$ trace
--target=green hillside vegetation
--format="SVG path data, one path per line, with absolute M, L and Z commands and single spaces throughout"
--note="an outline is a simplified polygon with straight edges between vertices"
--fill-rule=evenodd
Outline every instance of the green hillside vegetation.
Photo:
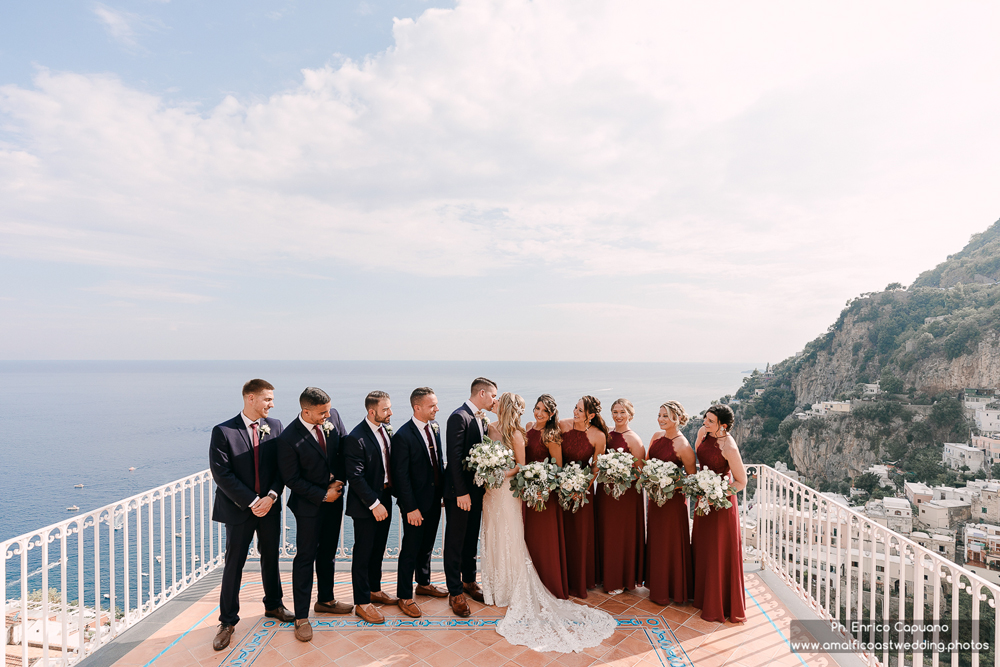
M 965 417 L 957 391 L 935 392 L 927 387 L 909 385 L 905 379 L 916 366 L 937 358 L 949 361 L 975 352 L 986 334 L 1000 333 L 1000 284 L 986 284 L 1000 275 L 1000 220 L 983 233 L 974 236 L 967 247 L 931 271 L 921 274 L 909 289 L 893 283 L 881 292 L 863 294 L 849 302 L 827 332 L 807 344 L 801 354 L 772 366 L 773 378 L 757 372 L 745 378 L 737 393 L 719 401 L 732 404 L 742 428 L 741 450 L 746 461 L 772 465 L 779 460 L 794 468 L 788 444 L 796 429 L 804 429 L 813 437 L 821 436 L 828 427 L 828 419 L 846 419 L 857 437 L 867 437 L 882 461 L 893 462 L 907 474 L 906 478 L 933 484 L 959 482 L 959 475 L 940 466 L 943 442 L 968 442 L 971 424 Z M 793 415 L 811 407 L 795 394 L 796 378 L 835 358 L 841 360 L 836 367 L 839 386 L 851 388 L 823 400 L 848 400 L 862 397 L 861 383 L 879 383 L 884 393 L 875 401 L 854 407 L 850 415 L 800 420 Z M 812 480 L 820 489 L 843 490 L 847 479 Z M 933 406 L 925 420 L 916 415 L 912 405 Z M 701 420 L 693 420 L 687 434 L 692 443 Z M 757 388 L 765 388 L 761 396 L 754 396 Z

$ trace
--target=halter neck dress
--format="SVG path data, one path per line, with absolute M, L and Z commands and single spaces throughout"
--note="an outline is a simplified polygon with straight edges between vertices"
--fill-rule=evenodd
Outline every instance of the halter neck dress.
M 543 511 L 537 511 L 524 504 L 524 535 L 529 553 L 542 582 L 552 595 L 560 599 L 568 599 L 568 589 L 563 516 L 558 501 L 556 492 L 553 491 Z M 532 429 L 527 432 L 527 439 L 525 447 L 525 459 L 527 463 L 547 460 L 550 456 L 548 449 L 542 442 L 540 430 Z
M 692 550 L 694 561 L 694 606 L 702 610 L 702 618 L 707 621 L 722 622 L 727 618 L 732 622 L 742 622 L 746 620 L 742 548 L 737 501 L 735 495 L 728 497 L 732 505 L 729 509 L 715 510 L 704 516 L 695 515 L 692 530 Z M 721 475 L 730 473 L 730 465 L 723 455 L 715 437 L 709 435 L 704 438 L 697 450 L 698 463 Z
M 641 493 L 633 486 L 616 499 L 601 488 L 594 493 L 599 578 L 606 592 L 623 589 L 633 589 L 642 582 L 645 541 L 645 523 Z M 606 451 L 629 451 L 629 446 L 622 433 L 612 430 Z
M 650 590 L 649 599 L 660 605 L 667 605 L 672 601 L 677 604 L 685 605 L 692 596 L 694 587 L 694 573 L 690 538 L 688 505 L 684 493 L 678 490 L 662 507 L 650 499 L 647 505 L 648 527 L 645 563 L 645 585 Z M 648 460 L 656 459 L 675 463 L 682 471 L 684 466 L 674 449 L 673 438 L 661 437 L 652 442 L 648 454 Z
M 593 493 L 588 491 L 589 502 L 585 504 L 575 513 L 561 509 L 563 515 L 568 586 L 569 595 L 579 598 L 587 598 L 588 589 L 596 587 L 596 556 Z M 563 434 L 562 448 L 564 466 L 576 461 L 583 467 L 589 468 L 596 449 L 589 439 L 585 431 L 580 431 L 574 428 Z

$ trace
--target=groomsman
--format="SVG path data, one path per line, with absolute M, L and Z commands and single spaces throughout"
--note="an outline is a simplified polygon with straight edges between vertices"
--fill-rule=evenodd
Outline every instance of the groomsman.
M 487 426 L 485 411 L 495 409 L 497 386 L 493 381 L 479 376 L 472 382 L 470 399 L 452 413 L 447 421 L 447 467 L 445 479 L 444 498 L 447 521 L 444 546 L 444 566 L 449 596 L 449 604 L 456 615 L 465 617 L 471 614 L 465 595 L 483 603 L 482 589 L 476 581 L 477 566 L 476 560 L 481 522 L 484 490 L 473 483 L 474 472 L 464 470 L 464 462 L 472 447 L 482 442 Z
M 417 582 L 416 594 L 446 598 L 446 591 L 430 583 L 430 571 L 431 555 L 437 535 L 441 512 L 441 501 L 445 475 L 442 463 L 442 449 L 438 423 L 434 419 L 438 411 L 438 400 L 430 387 L 420 387 L 411 392 L 410 400 L 413 416 L 393 435 L 391 473 L 400 512 L 403 531 L 402 545 L 398 563 L 397 584 L 398 605 L 405 614 L 415 618 L 421 616 L 421 611 L 413 599 L 414 574 Z
M 371 603 L 397 604 L 398 600 L 381 590 L 382 563 L 390 528 L 393 490 L 391 471 L 391 450 L 389 425 L 392 413 L 390 396 L 384 391 L 372 391 L 365 399 L 366 417 L 351 432 L 345 443 L 346 474 L 349 487 L 347 502 L 347 513 L 353 520 L 355 538 L 352 563 L 352 580 L 355 614 L 370 624 L 383 624 L 386 618 Z
M 341 442 L 346 433 L 338 412 L 331 408 L 331 397 L 321 389 L 308 386 L 300 396 L 300 414 L 281 434 L 278 444 L 278 462 L 282 477 L 291 491 L 288 506 L 296 517 L 296 554 L 294 558 L 292 575 L 295 627 L 295 637 L 302 642 L 311 641 L 313 633 L 308 619 L 312 590 L 314 564 L 318 588 L 318 600 L 314 607 L 315 612 L 346 614 L 353 606 L 334 600 L 334 559 L 338 545 L 343 513 L 342 491 L 346 476 Z
M 253 537 L 257 536 L 264 596 L 265 616 L 276 618 L 283 622 L 291 622 L 295 618 L 283 605 L 278 563 L 281 503 L 280 497 L 284 487 L 278 470 L 276 439 L 282 430 L 281 421 L 266 417 L 273 406 L 273 386 L 265 380 L 253 379 L 244 384 L 242 391 L 244 406 L 240 414 L 212 429 L 209 455 L 211 472 L 217 486 L 212 516 L 213 520 L 226 524 L 226 550 L 220 598 L 220 625 L 212 647 L 218 651 L 227 648 L 239 619 L 239 596 L 243 569 Z

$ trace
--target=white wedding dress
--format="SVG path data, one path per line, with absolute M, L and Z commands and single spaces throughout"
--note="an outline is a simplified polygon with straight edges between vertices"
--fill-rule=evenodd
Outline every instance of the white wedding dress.
M 485 604 L 507 607 L 505 616 L 496 626 L 497 632 L 512 644 L 527 646 L 535 651 L 578 652 L 597 645 L 613 634 L 617 621 L 606 612 L 554 597 L 543 585 L 533 565 L 524 540 L 522 509 L 522 501 L 515 498 L 505 482 L 500 489 L 487 489 L 484 498 L 481 540 L 482 584 Z

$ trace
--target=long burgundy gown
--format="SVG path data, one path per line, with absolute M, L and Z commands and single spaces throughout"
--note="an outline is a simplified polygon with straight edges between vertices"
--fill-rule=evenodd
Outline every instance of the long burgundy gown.
M 694 606 L 702 610 L 701 618 L 708 621 L 722 622 L 728 617 L 733 623 L 746 621 L 741 537 L 736 496 L 730 496 L 731 508 L 722 510 L 714 510 L 704 516 L 695 515 L 692 530 L 692 551 L 694 562 Z M 704 438 L 697 450 L 697 457 L 700 464 L 721 475 L 725 475 L 730 472 L 730 467 L 723 455 L 716 439 L 709 435 Z
M 672 602 L 685 605 L 692 596 L 694 588 L 694 575 L 689 526 L 689 513 L 685 495 L 679 489 L 661 508 L 651 499 L 648 503 L 648 528 L 645 563 L 645 585 L 650 590 L 649 599 L 658 604 L 667 605 Z M 647 459 L 657 459 L 674 463 L 683 470 L 684 466 L 675 451 L 672 438 L 660 437 L 651 444 Z
M 645 539 L 645 525 L 641 494 L 633 486 L 616 499 L 601 488 L 594 493 L 596 528 L 596 539 L 598 547 L 598 563 L 605 591 L 635 588 L 642 580 Z M 622 433 L 612 431 L 606 451 L 619 450 L 629 452 L 629 447 Z
M 568 599 L 568 588 L 563 518 L 556 492 L 553 491 L 544 511 L 536 511 L 525 504 L 524 525 L 524 538 L 533 563 L 542 582 L 555 597 L 562 599 Z M 543 461 L 549 457 L 549 451 L 541 440 L 541 432 L 535 428 L 527 432 L 527 442 L 525 448 L 525 462 Z
M 562 510 L 564 527 L 568 588 L 569 595 L 579 598 L 587 598 L 589 588 L 596 587 L 596 564 L 594 512 L 593 495 L 588 491 L 590 502 L 584 505 L 575 513 Z M 564 466 L 572 462 L 579 462 L 582 467 L 589 468 L 595 449 L 588 439 L 586 432 L 572 429 L 563 434 L 562 447 Z

